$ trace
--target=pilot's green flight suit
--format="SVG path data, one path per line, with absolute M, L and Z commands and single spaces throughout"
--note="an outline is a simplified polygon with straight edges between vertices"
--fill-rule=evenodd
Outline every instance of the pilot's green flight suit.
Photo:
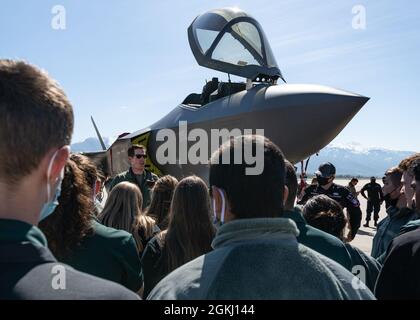
M 131 167 L 130 169 L 116 176 L 112 181 L 110 185 L 110 190 L 119 183 L 125 181 L 133 183 L 137 185 L 142 193 L 143 199 L 143 204 L 142 208 L 143 210 L 150 205 L 151 197 L 151 188 L 148 184 L 150 182 L 154 182 L 158 180 L 158 176 L 151 172 L 145 169 L 143 175 L 142 183 L 139 184 Z

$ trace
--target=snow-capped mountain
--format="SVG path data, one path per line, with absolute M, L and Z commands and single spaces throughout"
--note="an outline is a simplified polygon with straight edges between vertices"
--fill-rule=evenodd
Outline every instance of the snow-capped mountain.
M 310 161 L 308 168 L 308 173 L 311 174 L 315 172 L 320 164 L 327 161 L 333 163 L 336 167 L 337 171 L 337 175 L 360 176 L 365 177 L 374 176 L 381 177 L 388 168 L 398 165 L 401 160 L 414 153 L 411 151 L 399 151 L 380 148 L 368 148 L 356 143 L 351 143 L 349 144 L 331 144 L 319 152 L 318 156 L 313 156 Z
M 74 152 L 88 152 L 101 151 L 102 149 L 99 140 L 96 138 L 90 137 L 81 142 L 77 142 L 72 144 L 71 147 L 71 151 Z M 106 147 L 107 149 L 110 145 L 110 139 L 105 137 L 103 139 Z
M 337 167 L 337 175 L 350 176 L 356 176 L 367 177 L 374 176 L 381 177 L 388 168 L 398 165 L 401 160 L 414 153 L 411 151 L 398 151 L 379 148 L 368 148 L 356 143 L 348 144 L 331 144 L 319 152 L 318 156 L 312 156 L 308 167 L 308 175 L 313 174 L 321 163 L 326 162 L 331 162 Z M 100 151 L 101 147 L 97 138 L 89 138 L 84 141 L 72 144 L 71 149 L 74 152 Z M 108 147 L 114 139 L 104 138 L 105 145 Z

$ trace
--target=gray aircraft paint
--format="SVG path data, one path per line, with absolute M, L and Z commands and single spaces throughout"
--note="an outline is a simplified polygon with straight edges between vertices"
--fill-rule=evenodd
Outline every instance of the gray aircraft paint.
M 293 163 L 306 159 L 326 146 L 338 135 L 366 103 L 369 98 L 346 91 L 320 85 L 286 84 L 277 85 L 271 78 L 269 83 L 259 83 L 250 88 L 219 99 L 199 107 L 181 104 L 177 106 L 168 114 L 160 120 L 148 127 L 118 139 L 107 152 L 109 170 L 112 176 L 129 168 L 127 156 L 127 150 L 133 140 L 145 133 L 150 132 L 147 148 L 152 161 L 164 174 L 170 174 L 178 178 L 195 173 L 207 181 L 208 175 L 208 165 L 174 164 L 160 165 L 155 158 L 156 151 L 162 143 L 156 140 L 156 135 L 159 129 L 172 129 L 176 134 L 178 141 L 178 126 L 180 121 L 188 121 L 188 132 L 199 127 L 206 131 L 210 139 L 210 129 L 253 129 L 264 129 L 265 136 L 279 146 L 287 159 Z M 211 67 L 212 63 L 204 63 L 203 55 L 199 63 Z M 243 19 L 245 13 L 241 12 L 237 14 Z M 221 9 L 211 12 L 222 12 L 229 9 Z M 264 72 L 264 68 L 260 67 L 257 72 Z M 211 145 L 209 143 L 209 156 L 214 150 L 210 150 Z M 235 15 L 229 12 L 233 20 Z M 215 69 L 220 70 L 221 63 Z M 274 68 L 270 67 L 268 71 L 272 72 Z M 278 68 L 278 77 L 282 77 Z M 255 68 L 252 68 L 249 72 L 254 72 Z M 195 143 L 189 142 L 188 147 Z

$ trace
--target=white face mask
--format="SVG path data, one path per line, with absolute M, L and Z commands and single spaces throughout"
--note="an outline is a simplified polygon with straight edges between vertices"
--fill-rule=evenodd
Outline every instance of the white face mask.
M 220 189 L 216 187 L 213 188 L 218 191 L 222 199 L 222 210 L 221 214 L 220 225 L 223 225 L 225 217 L 225 199 L 224 192 Z M 216 210 L 216 202 L 214 196 L 213 198 L 213 214 L 214 222 L 215 224 L 218 220 Z

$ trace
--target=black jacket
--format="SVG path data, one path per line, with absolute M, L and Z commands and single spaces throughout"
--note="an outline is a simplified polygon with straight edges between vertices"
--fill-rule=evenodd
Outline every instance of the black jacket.
M 399 236 L 393 239 L 390 246 L 389 254 L 386 259 L 383 267 L 378 278 L 375 290 L 375 294 L 378 299 L 387 300 L 397 300 L 420 299 L 420 229 Z
M 143 250 L 139 251 L 139 257 L 141 258 L 144 251 L 146 247 L 150 240 L 161 232 L 161 229 L 156 225 L 154 225 L 153 228 L 152 234 L 150 237 L 146 237 L 145 234 L 145 230 L 141 228 L 138 231 L 138 232 L 142 247 L 142 249 Z
M 364 198 L 368 199 L 373 202 L 379 202 L 383 201 L 383 194 L 381 186 L 377 183 L 368 183 L 361 189 L 361 193 Z M 366 190 L 367 192 L 367 197 L 366 194 Z
M 144 289 L 143 298 L 145 299 L 156 285 L 168 274 L 168 263 L 166 257 L 162 253 L 162 246 L 160 241 L 159 236 L 154 236 L 148 243 L 143 253 L 141 260 L 142 267 L 144 280 Z
M 327 190 L 318 185 L 312 185 L 305 189 L 304 195 L 299 203 L 300 205 L 304 205 L 310 199 L 315 196 L 320 195 L 325 195 L 335 200 L 340 203 L 342 207 L 347 209 L 350 215 L 355 214 L 358 216 L 361 216 L 360 204 L 357 198 L 355 198 L 348 188 L 335 184 L 334 184 Z

